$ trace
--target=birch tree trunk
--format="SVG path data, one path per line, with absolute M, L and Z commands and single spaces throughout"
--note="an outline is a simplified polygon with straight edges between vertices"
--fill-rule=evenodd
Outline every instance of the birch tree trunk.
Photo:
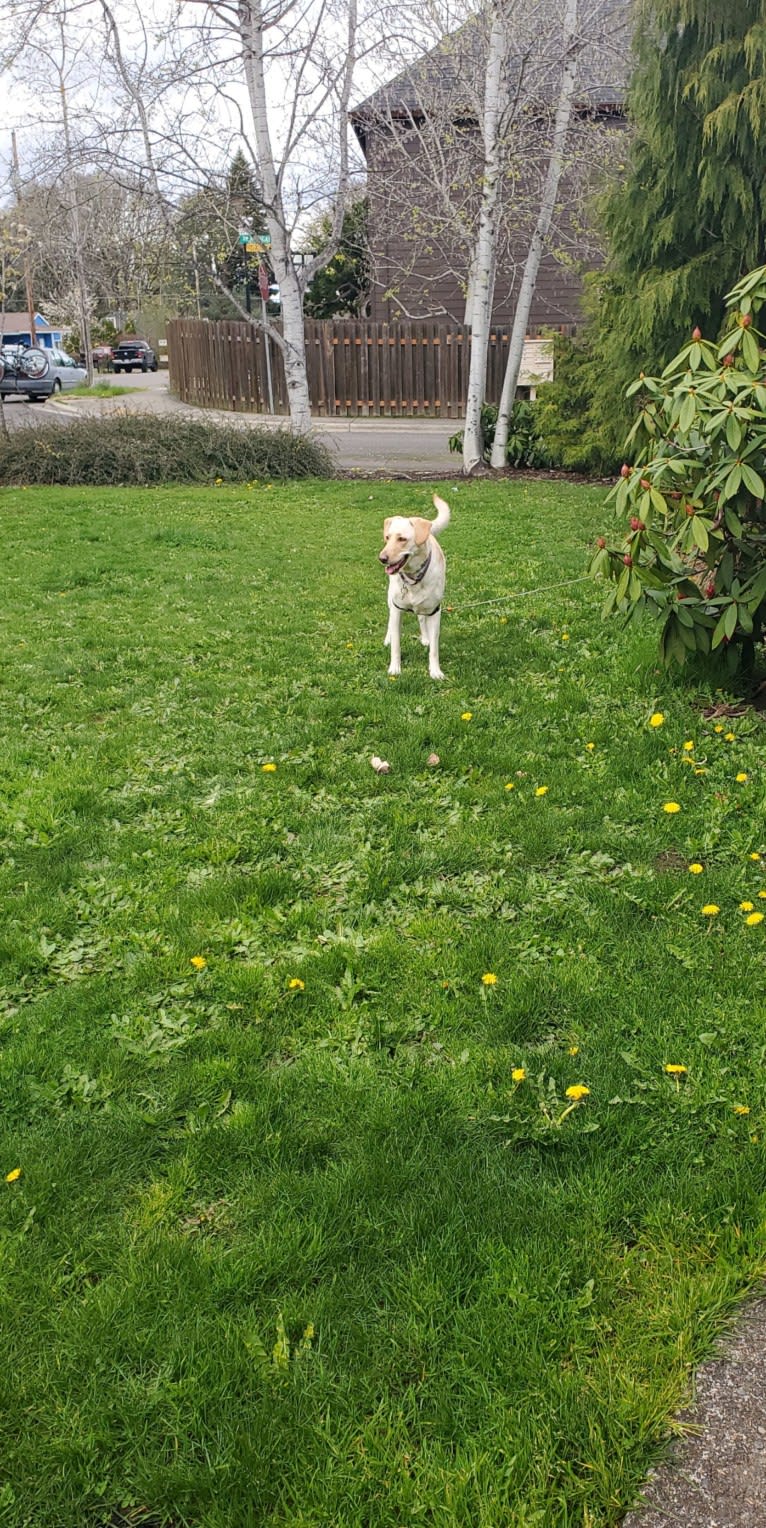
M 268 117 L 264 63 L 264 18 L 261 0 L 239 0 L 239 19 L 246 84 L 254 128 L 256 149 L 267 224 L 271 240 L 270 259 L 280 290 L 283 325 L 283 356 L 291 424 L 297 431 L 308 432 L 311 427 L 310 400 L 306 368 L 302 295 L 296 270 L 290 255 L 288 230 L 282 191 L 275 160 Z
M 67 45 L 65 31 L 65 17 L 63 13 L 58 17 L 61 42 L 61 56 L 57 67 L 61 108 L 61 123 L 65 154 L 65 192 L 70 223 L 76 284 L 78 313 L 82 346 L 85 356 L 86 382 L 89 387 L 93 385 L 93 359 L 91 333 L 91 305 L 85 268 L 84 243 L 81 223 L 79 194 L 72 141 L 66 72 Z
M 296 124 L 303 90 L 300 73 L 293 87 L 294 100 L 286 105 L 291 124 L 287 144 L 279 161 L 275 153 L 269 122 L 266 86 L 264 34 L 273 21 L 264 11 L 263 0 L 238 0 L 238 20 L 247 90 L 253 122 L 258 169 L 267 224 L 271 240 L 269 256 L 280 289 L 282 332 L 271 330 L 282 349 L 291 423 L 296 430 L 307 431 L 311 428 L 310 398 L 306 365 L 303 294 L 315 270 L 331 258 L 340 240 L 349 176 L 348 141 L 348 112 L 355 57 L 357 18 L 356 0 L 348 2 L 346 45 L 336 74 L 338 139 L 334 164 L 333 218 L 330 238 L 321 255 L 299 270 L 293 254 L 291 234 L 283 192 L 283 180 L 291 149 L 299 142 L 302 129 Z M 315 108 L 307 107 L 307 123 L 314 119 Z
M 495 278 L 501 165 L 500 125 L 503 113 L 503 74 L 507 46 L 505 20 L 500 4 L 494 10 L 490 29 L 482 127 L 484 160 L 478 230 L 471 272 L 470 301 L 471 346 L 462 461 L 464 475 L 472 473 L 483 462 L 483 444 L 481 426 L 481 410 L 485 394 L 487 362 Z
M 550 156 L 539 212 L 525 263 L 518 301 L 515 312 L 491 458 L 492 469 L 499 470 L 505 468 L 510 419 L 516 392 L 530 310 L 546 239 L 550 228 L 564 164 L 566 140 L 569 129 L 578 76 L 578 63 L 581 44 L 578 40 L 578 0 L 566 0 L 562 31 L 562 56 L 564 60 Z

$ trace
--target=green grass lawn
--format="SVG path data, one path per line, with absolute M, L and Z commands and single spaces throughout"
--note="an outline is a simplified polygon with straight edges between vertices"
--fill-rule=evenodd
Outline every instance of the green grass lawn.
M 5 490 L 3 500 L 0 1008 L 0 1243 L 3 1339 L 0 1522 L 4 1528 L 84 1528 L 121 1522 L 219 1528 L 595 1528 L 620 1521 L 713 1334 L 764 1270 L 764 924 L 749 925 L 742 901 L 766 910 L 762 724 L 752 713 L 732 724 L 703 720 L 704 689 L 668 679 L 656 666 L 656 631 L 600 623 L 601 592 L 586 582 L 508 604 L 466 609 L 472 602 L 581 575 L 588 543 L 606 521 L 601 492 L 561 482 L 450 485 L 449 602 L 441 638 L 445 684 L 433 684 L 411 620 L 398 681 L 387 678 L 385 577 L 376 563 L 384 514 L 432 512 L 423 485 L 343 484 L 152 491 Z M 566 1090 L 580 1083 L 591 1091 L 572 1108 Z M 372 753 L 391 761 L 387 777 L 370 769 Z
M 65 402 L 70 398 L 81 398 L 86 397 L 109 398 L 136 391 L 136 388 L 132 388 L 101 379 L 97 379 L 91 385 L 83 384 L 56 395 L 57 401 Z

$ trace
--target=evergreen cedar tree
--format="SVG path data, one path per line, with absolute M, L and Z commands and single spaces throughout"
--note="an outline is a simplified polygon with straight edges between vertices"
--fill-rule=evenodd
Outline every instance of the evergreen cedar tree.
M 588 402 L 586 429 L 580 412 L 581 438 L 600 464 L 619 462 L 622 440 L 633 418 L 633 406 L 615 404 L 638 372 L 658 373 L 699 323 L 707 337 L 715 338 L 723 322 L 725 293 L 762 260 L 766 243 L 766 183 L 762 172 L 766 137 L 766 0 L 638 0 L 635 10 L 634 63 L 627 103 L 633 133 L 626 174 L 605 198 L 603 213 L 610 252 L 605 270 L 594 280 L 589 297 L 590 320 L 585 347 L 569 361 L 581 394 Z M 558 409 L 553 395 L 550 425 L 572 437 L 565 405 Z

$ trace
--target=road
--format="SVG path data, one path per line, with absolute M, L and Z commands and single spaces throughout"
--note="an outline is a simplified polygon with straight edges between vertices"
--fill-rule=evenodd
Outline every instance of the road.
M 316 419 L 314 432 L 330 447 L 340 471 L 374 475 L 387 473 L 440 478 L 458 473 L 460 459 L 449 452 L 448 439 L 461 424 L 448 420 L 356 419 Z M 135 372 L 107 379 L 127 390 L 114 399 L 69 399 L 59 396 L 44 403 L 31 405 L 24 400 L 6 400 L 4 413 L 10 430 L 36 423 L 40 419 L 62 422 L 87 414 L 99 417 L 116 411 L 147 412 L 211 419 L 246 428 L 270 423 L 261 416 L 200 409 L 184 405 L 169 393 L 167 371 L 146 374 Z M 273 424 L 283 426 L 287 421 L 280 417 Z

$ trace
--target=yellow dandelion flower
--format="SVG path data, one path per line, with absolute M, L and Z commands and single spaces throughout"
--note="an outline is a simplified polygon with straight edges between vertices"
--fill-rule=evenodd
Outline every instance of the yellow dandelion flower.
M 745 923 L 749 926 L 755 926 L 764 920 L 764 914 L 760 912 L 754 912 L 745 917 Z
M 586 750 L 591 752 L 595 750 L 595 746 L 596 746 L 594 742 L 587 742 L 585 745 Z
M 759 862 L 761 858 L 761 854 L 756 851 L 749 853 L 750 860 L 755 862 Z
M 568 1054 L 573 1057 L 579 1054 L 580 1047 L 577 1045 L 571 1045 L 568 1050 Z
M 526 1080 L 526 1070 L 523 1068 L 516 1068 L 512 1070 L 512 1080 L 517 1083 Z
M 5 1181 L 8 1183 L 12 1183 L 18 1180 L 21 1175 L 22 1169 L 18 1167 L 9 1172 L 6 1176 Z
M 547 785 L 536 787 L 535 794 L 536 797 L 542 797 L 548 792 L 549 788 Z
M 720 734 L 725 730 L 721 724 L 716 724 L 713 731 L 717 734 Z
M 654 712 L 649 719 L 649 725 L 653 728 L 659 728 L 664 724 L 665 720 L 664 714 L 660 712 Z
M 734 741 L 736 736 L 734 732 L 728 732 L 724 735 L 726 741 Z
M 694 862 L 688 865 L 688 872 L 697 875 L 703 872 L 704 868 L 702 864 L 698 862 Z
M 215 485 L 218 486 L 222 485 L 223 480 L 220 476 L 215 479 Z
M 562 635 L 562 641 L 568 641 L 571 635 L 567 632 L 562 632 L 561 637 Z
M 277 768 L 276 763 L 271 762 L 267 762 L 261 766 L 263 772 L 276 772 Z
M 469 711 L 467 711 L 461 714 L 461 720 L 466 721 L 471 721 L 473 713 Z
M 302 979 L 295 977 L 289 978 L 288 985 L 288 990 L 305 991 L 305 983 Z
M 663 1067 L 665 1072 L 671 1075 L 678 1075 L 687 1074 L 688 1069 L 685 1065 L 675 1064 L 667 1064 Z
M 757 894 L 759 899 L 766 899 L 766 890 L 759 890 Z
M 688 753 L 694 749 L 694 744 L 693 740 L 688 740 L 683 743 L 683 750 Z
M 516 788 L 514 782 L 508 782 L 504 787 L 506 791 L 511 791 Z
M 746 1116 L 750 1114 L 750 1110 L 749 1106 L 743 1105 L 733 1105 L 733 1112 L 739 1116 Z
M 746 912 L 752 912 L 754 909 L 754 905 L 752 901 L 746 901 L 748 900 L 740 902 L 739 907 L 741 911 Z
M 744 783 L 748 781 L 748 776 L 746 772 L 738 772 L 735 778 L 737 783 Z
M 491 972 L 488 972 L 483 975 L 481 979 L 484 986 L 492 986 L 496 984 L 498 980 L 497 975 Z
M 577 1102 L 590 1094 L 590 1090 L 586 1085 L 578 1084 L 566 1088 L 565 1096 Z
M 699 767 L 694 769 L 695 776 L 701 776 L 707 773 L 706 769 Z
M 207 961 L 205 957 L 200 955 L 191 956 L 190 962 L 194 968 L 200 971 L 206 968 L 207 964 Z
M 704 905 L 701 910 L 703 916 L 712 917 L 717 916 L 720 911 L 720 907 L 716 904 L 710 903 Z
M 671 801 L 664 804 L 663 807 L 664 812 L 671 815 L 677 813 L 682 809 L 679 803 Z

